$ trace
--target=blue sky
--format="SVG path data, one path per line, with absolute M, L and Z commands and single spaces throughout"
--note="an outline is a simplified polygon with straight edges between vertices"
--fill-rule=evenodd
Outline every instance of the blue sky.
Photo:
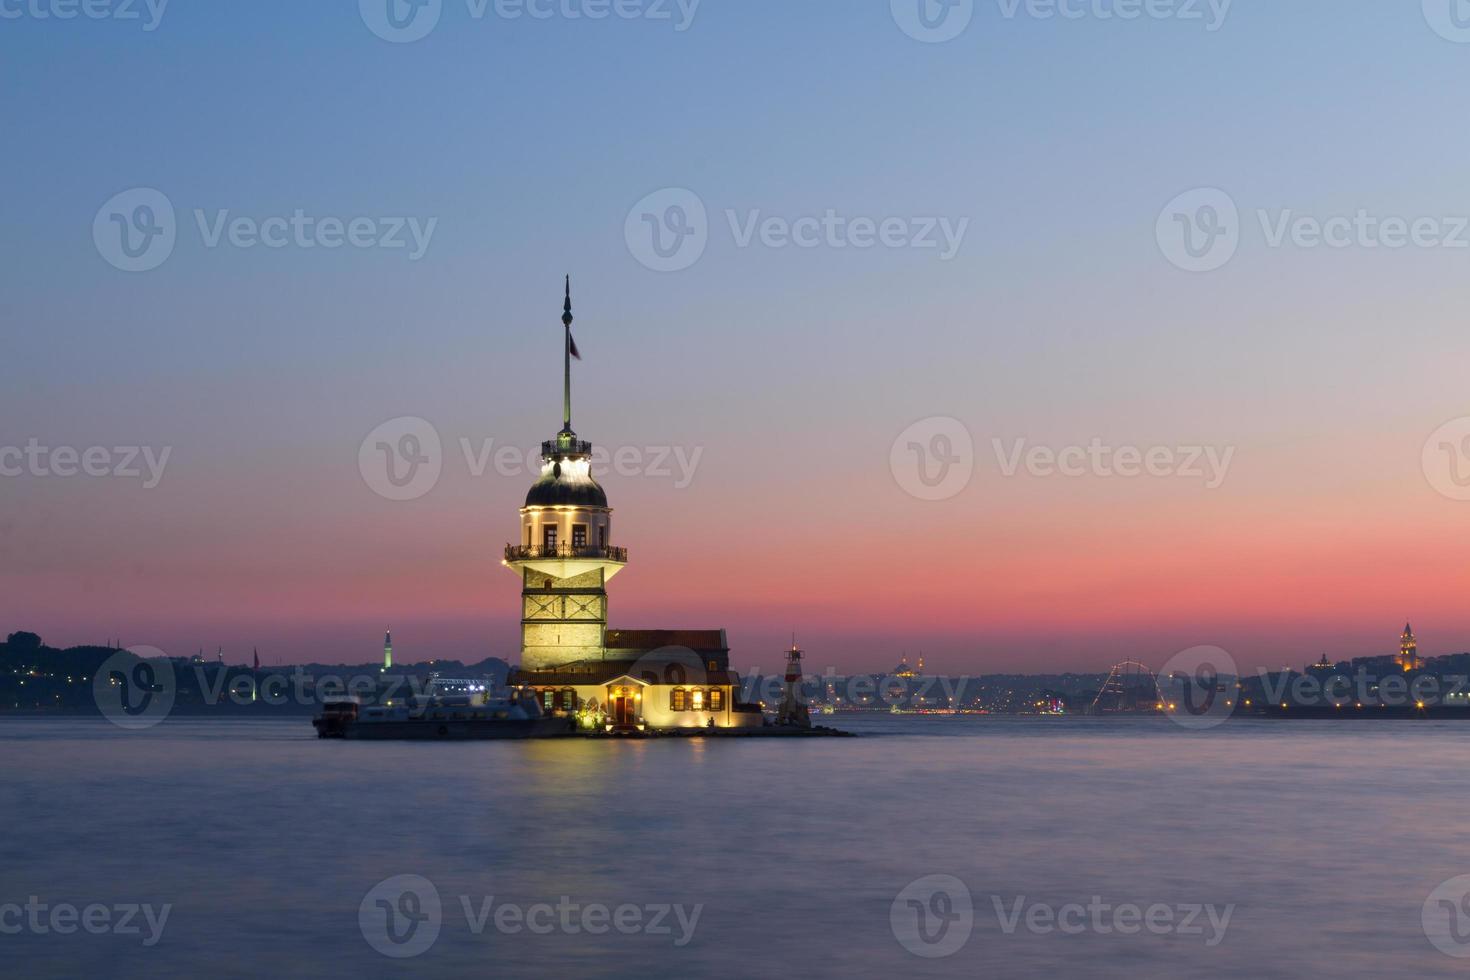
M 1312 512 L 1324 494 L 1365 495 L 1344 526 L 1388 533 L 1424 502 L 1417 457 L 1424 434 L 1463 411 L 1465 257 L 1452 250 L 1268 250 L 1257 209 L 1322 215 L 1470 215 L 1461 119 L 1470 48 L 1437 36 L 1417 4 L 1235 1 L 1218 31 L 1189 20 L 1098 17 L 1096 4 L 1077 19 L 1007 16 L 998 0 L 981 3 L 963 35 L 942 45 L 909 38 L 884 0 L 703 0 L 686 31 L 666 19 L 474 18 L 463 0 L 446 0 L 436 29 L 417 43 L 389 43 L 372 34 L 356 3 L 192 3 L 172 0 L 155 29 L 132 20 L 0 18 L 6 195 L 0 388 L 6 442 L 142 443 L 175 447 L 172 479 L 154 495 L 36 480 L 7 481 L 13 597 L 0 612 L 17 627 L 73 628 L 59 596 L 89 595 L 88 629 L 116 621 L 171 642 L 249 642 L 260 618 L 281 648 L 353 627 L 352 645 L 380 632 L 380 618 L 420 623 L 442 648 L 507 642 L 508 584 L 446 558 L 436 530 L 482 538 L 486 556 L 513 530 L 520 480 L 450 477 L 430 501 L 394 507 L 367 494 L 353 466 L 358 440 L 396 415 L 428 417 L 450 442 L 464 433 L 528 445 L 558 425 L 557 317 L 561 274 L 575 284 L 581 433 L 607 445 L 695 444 L 707 448 L 701 480 L 673 495 L 661 482 L 610 486 L 628 540 L 653 568 L 627 577 L 628 605 L 648 622 L 745 627 L 753 647 L 773 644 L 793 624 L 885 662 L 891 646 L 927 644 L 958 664 L 1000 660 L 1029 626 L 1003 604 L 932 625 L 932 636 L 903 622 L 900 607 L 866 621 L 841 600 L 860 579 L 806 602 L 801 588 L 823 563 L 764 565 L 755 544 L 764 533 L 804 549 L 839 537 L 877 549 L 913 533 L 982 555 L 952 600 L 1007 577 L 1006 548 L 1066 557 L 1065 534 L 1014 538 L 1040 506 L 1050 527 L 1134 525 L 1158 504 L 1103 488 L 1084 504 L 1008 485 L 917 509 L 888 477 L 888 442 L 915 418 L 955 416 L 990 438 L 1204 442 L 1241 446 L 1238 511 L 1176 500 L 1181 512 L 1201 506 L 1196 524 L 1259 526 L 1263 498 L 1281 515 Z M 930 250 L 737 247 L 725 213 L 968 221 L 959 253 L 947 262 Z M 260 220 L 299 209 L 315 217 L 436 221 L 425 255 L 411 262 L 401 249 L 205 248 L 194 211 Z M 1223 271 L 1193 276 L 1170 266 L 1153 234 L 1161 207 L 1181 191 L 1224 188 L 1245 214 L 1240 253 Z M 144 186 L 166 194 L 178 214 L 178 244 L 164 265 L 143 274 L 113 269 L 92 243 L 94 215 L 113 194 Z M 641 265 L 623 238 L 628 210 L 645 194 L 691 189 L 709 209 L 710 241 L 692 268 L 660 274 Z M 1199 626 L 1205 591 L 1168 637 L 1148 643 L 1188 645 L 1221 635 L 1253 651 L 1278 634 L 1290 610 L 1230 607 Z M 1077 635 L 1120 630 L 1117 623 L 1082 620 L 1045 641 L 1055 663 L 1091 664 L 1092 647 Z M 292 592 L 322 588 L 318 604 L 334 632 L 270 588 L 272 554 L 303 570 Z M 1335 620 L 1341 599 L 1326 583 L 1305 590 L 1297 641 Z M 717 553 L 734 536 L 733 567 L 768 583 L 725 595 L 726 563 L 679 555 L 692 540 Z M 386 556 L 372 581 L 359 582 L 363 553 Z M 899 562 L 906 581 L 934 573 L 924 562 Z M 1373 636 L 1344 625 L 1337 639 L 1369 645 Z M 1197 543 L 1212 563 L 1246 561 Z M 304 528 L 313 528 L 311 554 L 294 554 Z M 1073 583 L 1059 603 L 1103 587 Z

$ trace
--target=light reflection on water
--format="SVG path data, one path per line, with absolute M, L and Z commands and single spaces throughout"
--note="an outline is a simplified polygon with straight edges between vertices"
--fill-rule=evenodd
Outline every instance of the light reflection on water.
M 1109 976 L 1463 976 L 1466 964 L 1437 953 L 1421 932 L 1420 907 L 1437 883 L 1470 870 L 1463 830 L 1470 728 L 1447 722 L 1233 722 L 1213 732 L 1187 733 L 1163 720 L 834 717 L 820 721 L 871 734 L 863 739 L 590 741 L 454 744 L 318 742 L 306 721 L 173 721 L 144 733 L 124 733 L 99 720 L 47 719 L 0 722 L 4 843 L 0 856 L 0 902 L 172 903 L 162 942 L 145 950 L 136 936 L 0 936 L 13 975 L 377 976 L 431 974 L 626 976 L 764 973 L 819 977 L 897 973 L 920 976 L 1083 974 Z M 1085 903 L 1094 895 L 1110 902 L 1236 905 L 1224 942 L 1210 949 L 1199 936 L 1004 934 L 993 902 Z M 703 904 L 693 942 L 675 949 L 670 936 L 473 934 L 458 897 L 477 905 L 493 894 L 496 903 Z M 414 960 L 390 961 L 369 948 L 358 927 L 358 904 L 378 881 L 401 873 L 427 876 L 444 899 L 443 931 L 431 950 Z M 889 905 L 910 880 L 937 872 L 958 876 L 975 896 L 976 929 L 961 952 L 926 961 L 908 954 L 890 932 Z

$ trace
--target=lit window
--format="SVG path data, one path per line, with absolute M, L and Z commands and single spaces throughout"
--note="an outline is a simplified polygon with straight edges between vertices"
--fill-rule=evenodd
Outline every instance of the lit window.
M 543 538 L 543 549 L 548 553 L 557 551 L 557 535 L 558 529 L 556 524 L 546 524 L 542 526 Z
M 709 691 L 709 710 L 718 712 L 724 709 L 724 690 L 716 688 Z
M 671 711 L 680 712 L 687 710 L 687 698 L 688 692 L 681 688 L 676 688 L 671 692 L 670 701 L 670 707 Z
M 575 548 L 585 548 L 588 543 L 588 529 L 587 525 L 578 524 L 573 526 L 572 531 L 572 546 Z

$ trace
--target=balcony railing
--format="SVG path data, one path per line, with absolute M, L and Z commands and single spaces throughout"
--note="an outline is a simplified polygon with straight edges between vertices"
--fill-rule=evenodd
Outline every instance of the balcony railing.
M 567 559 L 571 560 L 580 559 L 607 560 L 622 563 L 627 563 L 627 549 L 620 547 L 585 545 L 562 545 L 549 548 L 536 546 L 506 545 L 505 558 L 509 561 Z
M 569 455 L 591 455 L 593 450 L 591 442 L 574 440 L 565 442 L 556 440 L 542 442 L 542 457 L 551 457 Z

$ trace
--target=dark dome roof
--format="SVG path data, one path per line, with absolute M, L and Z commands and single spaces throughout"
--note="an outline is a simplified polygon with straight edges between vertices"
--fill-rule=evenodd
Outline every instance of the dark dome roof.
M 524 506 L 569 506 L 607 508 L 608 504 L 605 492 L 590 475 L 570 479 L 570 473 L 557 474 L 554 470 L 549 472 L 530 488 Z

